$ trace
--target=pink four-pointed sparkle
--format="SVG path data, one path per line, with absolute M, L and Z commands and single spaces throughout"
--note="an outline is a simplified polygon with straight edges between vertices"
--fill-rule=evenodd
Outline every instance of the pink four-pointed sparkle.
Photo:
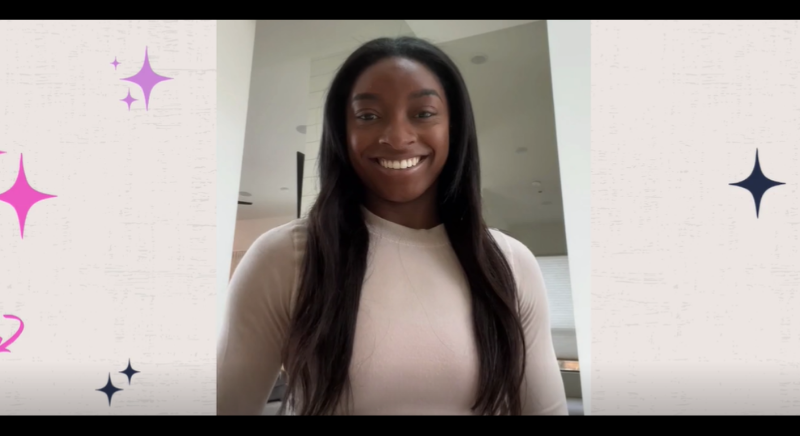
M 7 203 L 13 207 L 17 213 L 20 227 L 21 238 L 24 238 L 24 228 L 27 215 L 32 206 L 40 201 L 51 198 L 55 198 L 57 196 L 42 193 L 37 191 L 30 186 L 25 175 L 22 156 L 21 154 L 19 172 L 15 183 L 10 189 L 5 192 L 0 194 L 0 201 Z
M 120 63 L 118 62 L 116 56 L 114 60 L 111 64 L 114 65 L 115 71 L 117 68 L 117 67 Z
M 128 81 L 137 84 L 142 89 L 146 105 L 146 110 L 149 110 L 149 99 L 153 88 L 159 83 L 164 81 L 171 80 L 171 78 L 161 76 L 155 73 L 151 67 L 147 48 L 146 47 L 145 59 L 142 67 L 136 75 L 127 78 L 119 79 L 121 80 Z

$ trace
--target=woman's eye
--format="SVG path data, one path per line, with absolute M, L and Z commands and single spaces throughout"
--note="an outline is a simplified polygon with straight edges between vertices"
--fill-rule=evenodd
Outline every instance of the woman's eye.
M 418 115 L 419 118 L 428 118 L 433 116 L 434 114 L 430 112 L 423 112 Z
M 362 120 L 369 121 L 373 120 L 377 118 L 374 114 L 366 114 L 362 115 L 359 115 L 357 118 Z

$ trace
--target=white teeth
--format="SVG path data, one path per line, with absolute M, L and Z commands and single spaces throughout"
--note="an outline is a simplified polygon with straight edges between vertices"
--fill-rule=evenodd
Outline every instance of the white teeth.
M 379 162 L 384 168 L 393 169 L 404 169 L 411 168 L 417 165 L 420 161 L 422 157 L 417 157 L 398 161 L 391 161 L 383 159 L 380 159 Z

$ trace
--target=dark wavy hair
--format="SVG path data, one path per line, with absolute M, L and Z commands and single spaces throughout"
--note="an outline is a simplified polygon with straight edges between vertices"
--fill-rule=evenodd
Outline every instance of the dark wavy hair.
M 480 363 L 477 397 L 473 405 L 474 413 L 486 415 L 521 415 L 521 393 L 525 364 L 525 342 L 520 318 L 516 285 L 510 267 L 483 220 L 481 199 L 479 158 L 475 121 L 467 88 L 457 67 L 443 51 L 428 42 L 415 38 L 377 39 L 366 43 L 349 56 L 333 79 L 325 104 L 319 163 L 321 190 L 307 217 L 308 239 L 293 318 L 284 355 L 288 380 L 282 412 L 288 407 L 302 415 L 324 415 L 337 413 L 343 398 L 351 399 L 349 374 L 359 302 L 367 264 L 369 236 L 361 209 L 365 189 L 348 159 L 346 123 L 347 103 L 355 82 L 363 71 L 380 60 L 392 57 L 406 58 L 424 65 L 437 76 L 444 88 L 451 118 L 449 155 L 438 180 L 438 210 L 452 246 L 466 275 L 472 298 L 472 316 Z

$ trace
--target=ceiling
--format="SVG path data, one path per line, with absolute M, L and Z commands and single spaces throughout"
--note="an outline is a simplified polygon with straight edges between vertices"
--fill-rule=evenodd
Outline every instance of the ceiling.
M 563 222 L 546 26 L 546 21 L 505 21 L 397 20 L 393 21 L 260 21 L 257 27 L 241 185 L 240 189 L 253 195 L 239 198 L 255 204 L 239 207 L 238 219 L 294 216 L 296 212 L 296 152 L 305 149 L 305 137 L 296 130 L 296 126 L 306 124 L 310 60 L 352 50 L 369 39 L 384 36 L 413 35 L 436 42 L 457 63 L 468 85 L 476 115 L 481 153 L 483 195 L 490 226 L 505 228 L 512 225 Z M 470 61 L 476 55 L 487 56 L 488 62 L 478 65 Z M 532 186 L 537 180 L 542 186 Z
M 416 36 L 437 44 L 457 40 L 513 27 L 534 22 L 540 20 L 405 20 L 410 29 Z

